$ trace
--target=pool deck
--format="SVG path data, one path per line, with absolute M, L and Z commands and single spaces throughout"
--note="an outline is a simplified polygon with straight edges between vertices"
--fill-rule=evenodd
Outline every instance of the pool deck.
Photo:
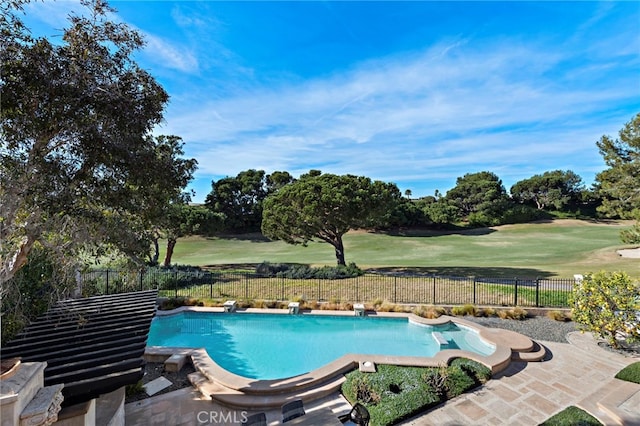
M 509 362 L 496 370 L 492 380 L 474 392 L 463 395 L 422 415 L 407 421 L 403 425 L 476 425 L 483 424 L 527 425 L 538 424 L 570 405 L 577 405 L 599 418 L 606 425 L 640 425 L 640 386 L 612 378 L 618 370 L 639 359 L 622 356 L 600 348 L 589 334 L 570 333 L 569 344 L 550 342 L 539 342 L 546 350 L 545 358 L 540 362 L 528 362 L 518 359 L 518 354 Z M 224 405 L 216 395 L 215 383 L 211 389 L 214 399 L 193 388 L 184 389 L 125 405 L 126 425 L 160 425 L 239 424 L 243 415 L 259 411 L 265 412 L 270 425 L 280 424 L 280 409 L 275 407 L 282 402 L 283 386 L 292 384 L 253 381 L 247 389 L 247 382 L 233 383 L 234 377 L 227 377 L 222 380 L 224 386 L 216 391 L 228 396 Z M 337 417 L 351 409 L 339 392 L 339 382 L 325 386 L 324 392 L 305 402 L 306 416 L 297 419 L 296 424 L 339 424 Z M 245 407 L 242 402 L 247 396 L 253 401 L 273 398 L 257 406 L 252 403 Z M 497 329 L 488 329 L 493 341 L 500 338 Z M 200 362 L 208 365 L 202 354 L 196 355 L 194 365 Z M 515 346 L 527 346 L 527 339 L 515 340 Z M 513 343 L 515 336 L 510 332 L 501 336 Z M 305 383 L 311 379 L 297 377 L 296 384 Z M 354 356 L 349 367 L 357 366 L 358 357 Z M 304 388 L 295 388 L 291 395 L 298 391 L 305 392 Z M 214 375 L 220 373 L 215 368 L 210 373 Z M 270 395 L 268 390 L 277 390 Z M 287 394 L 285 400 L 293 397 Z

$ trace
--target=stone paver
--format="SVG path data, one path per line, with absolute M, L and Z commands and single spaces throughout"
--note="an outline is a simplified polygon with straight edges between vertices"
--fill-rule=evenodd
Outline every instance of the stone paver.
M 515 362 L 476 392 L 464 396 L 464 408 L 477 407 L 476 413 L 472 414 L 465 410 L 465 420 L 453 415 L 460 410 L 460 404 L 452 401 L 435 410 L 402 423 L 404 426 L 435 425 L 443 424 L 440 419 L 455 419 L 447 424 L 459 426 L 472 425 L 536 425 L 570 405 L 576 405 L 602 387 L 622 368 L 638 359 L 621 356 L 600 348 L 595 343 L 590 335 L 571 334 L 572 344 L 549 342 L 540 342 L 551 352 L 546 361 L 529 363 Z

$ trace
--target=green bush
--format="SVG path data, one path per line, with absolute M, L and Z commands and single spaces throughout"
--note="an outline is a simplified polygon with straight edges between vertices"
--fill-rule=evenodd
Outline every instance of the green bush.
M 616 374 L 615 378 L 631 382 L 640 384 L 640 362 L 636 362 L 629 365 Z
M 269 277 L 273 277 L 277 275 L 276 274 L 287 271 L 291 266 L 291 265 L 283 263 L 271 263 L 267 261 L 263 261 L 262 263 L 257 266 L 255 271 L 257 275 L 258 274 Z
M 464 304 L 466 305 L 452 307 L 451 313 L 454 315 L 459 316 L 464 316 L 466 315 L 475 316 L 479 313 L 477 309 L 474 305 L 470 304 Z
M 503 213 L 500 220 L 501 224 L 508 224 L 527 223 L 542 219 L 547 219 L 551 217 L 547 212 L 527 205 L 517 205 L 510 208 Z
M 441 403 L 447 397 L 452 398 L 475 387 L 484 382 L 491 376 L 487 368 L 474 361 L 466 359 L 457 359 L 449 366 L 443 365 L 439 367 L 405 367 L 389 365 L 378 365 L 376 373 L 363 373 L 357 370 L 348 373 L 342 387 L 343 396 L 352 404 L 359 402 L 367 408 L 371 416 L 371 426 L 392 425 Z M 376 402 L 365 402 L 367 398 Z
M 364 271 L 357 267 L 355 263 L 351 263 L 346 266 L 325 266 L 314 268 L 307 265 L 293 264 L 295 265 L 281 264 L 271 264 L 264 262 L 256 269 L 262 274 L 269 276 L 274 276 L 291 279 L 325 279 L 330 280 L 350 278 L 363 275 Z
M 623 272 L 617 272 L 609 273 L 602 271 L 597 273 L 585 275 L 583 280 L 575 283 L 569 302 L 572 306 L 572 316 L 574 321 L 582 326 L 584 330 L 590 331 L 606 340 L 614 349 L 619 346 L 619 338 L 625 335 L 627 340 L 640 339 L 640 325 L 635 314 L 640 310 L 640 299 L 638 295 L 640 291 L 640 283 Z

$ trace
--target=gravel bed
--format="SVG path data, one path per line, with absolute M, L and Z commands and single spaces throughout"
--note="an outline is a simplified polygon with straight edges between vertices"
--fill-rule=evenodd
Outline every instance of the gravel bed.
M 527 336 L 535 340 L 568 343 L 565 336 L 570 332 L 578 330 L 575 323 L 570 321 L 564 322 L 558 321 L 542 316 L 531 317 L 523 320 L 501 319 L 497 317 L 473 317 L 465 316 L 464 319 L 475 322 L 484 326 L 511 330 Z

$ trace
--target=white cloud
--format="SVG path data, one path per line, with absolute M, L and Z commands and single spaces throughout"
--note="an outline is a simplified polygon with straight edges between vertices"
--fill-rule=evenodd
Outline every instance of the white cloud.
M 144 33 L 146 44 L 144 51 L 149 58 L 151 62 L 162 66 L 168 68 L 188 73 L 196 73 L 198 70 L 198 59 L 189 49 L 166 40 L 158 36 L 148 33 Z

